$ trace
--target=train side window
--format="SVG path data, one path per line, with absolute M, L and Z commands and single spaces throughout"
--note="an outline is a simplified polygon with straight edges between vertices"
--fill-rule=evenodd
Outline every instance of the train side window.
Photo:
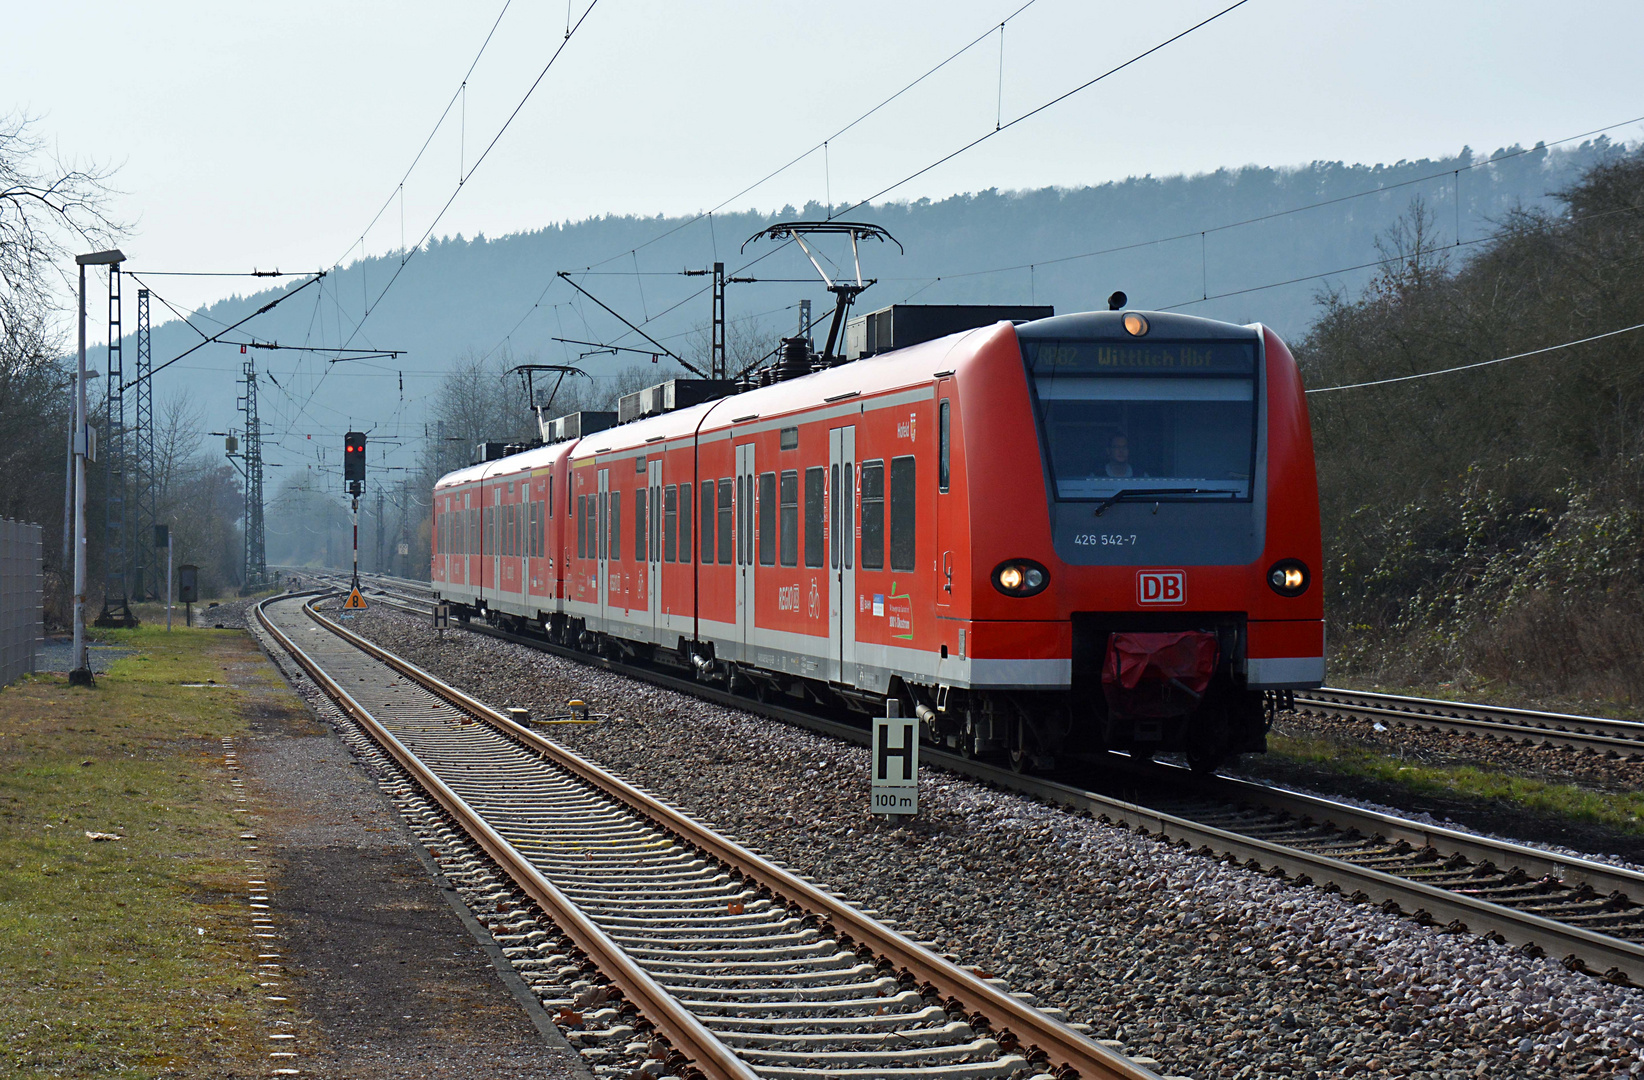
M 939 491 L 946 492 L 950 489 L 950 401 L 944 398 L 940 401 L 939 414 Z
M 576 511 L 575 515 L 577 530 L 577 555 L 579 559 L 586 558 L 586 496 L 578 495 L 576 502 Z
M 804 528 L 805 566 L 810 567 L 822 567 L 825 561 L 825 550 L 823 525 L 827 470 L 823 467 L 817 466 L 806 469 L 804 501 Z
M 537 543 L 540 509 L 540 503 L 532 501 L 526 504 L 527 512 L 526 545 L 525 555 L 530 558 L 537 557 Z
M 688 563 L 692 561 L 693 515 L 692 484 L 680 484 L 678 536 L 678 555 L 680 563 Z
M 882 570 L 884 566 L 884 541 L 885 521 L 884 488 L 884 465 L 882 461 L 872 461 L 861 464 L 861 564 L 863 569 Z
M 856 527 L 855 468 L 851 462 L 845 462 L 842 473 L 842 497 L 844 569 L 853 569 Z
M 621 559 L 621 534 L 622 499 L 620 491 L 610 493 L 609 552 L 609 557 L 612 561 Z
M 701 483 L 700 540 L 699 549 L 702 562 L 709 565 L 714 561 L 715 549 L 715 527 L 717 520 L 715 505 L 716 484 L 712 480 Z
M 662 556 L 661 527 L 663 516 L 663 508 L 662 489 L 659 484 L 651 488 L 650 511 L 651 518 L 650 551 L 651 561 L 656 562 L 660 561 Z
M 553 514 L 554 477 L 550 474 L 547 479 L 546 492 L 546 517 L 551 518 Z
M 833 464 L 830 468 L 830 481 L 831 507 L 829 541 L 830 551 L 830 567 L 837 570 L 840 566 L 840 523 L 841 519 L 840 508 L 840 473 L 838 464 Z
M 598 500 L 598 508 L 599 516 L 597 529 L 596 542 L 598 550 L 598 558 L 604 561 L 608 556 L 608 536 L 607 531 L 609 514 L 608 509 L 610 498 L 610 492 L 600 492 Z
M 777 546 L 777 478 L 775 472 L 759 473 L 757 500 L 759 561 L 761 565 L 771 566 L 776 564 Z
M 916 460 L 912 455 L 893 459 L 891 465 L 890 522 L 890 553 L 891 569 L 897 571 L 911 571 L 915 569 L 917 491 L 915 482 Z
M 799 498 L 799 482 L 797 470 L 783 470 L 780 479 L 780 561 L 782 566 L 798 566 Z
M 663 533 L 663 559 L 668 562 L 676 562 L 678 554 L 676 540 L 678 524 L 678 489 L 676 485 L 670 485 L 663 488 L 664 510 Z
M 727 477 L 718 482 L 717 528 L 718 532 L 718 563 L 725 565 L 732 564 L 733 530 L 733 481 Z
M 745 479 L 739 475 L 736 479 L 735 493 L 736 507 L 735 505 L 737 538 L 736 549 L 736 564 L 740 566 L 748 563 L 746 535 L 748 528 L 746 522 L 749 509 Z
M 634 559 L 639 562 L 647 561 L 647 511 L 648 491 L 644 488 L 637 488 L 634 493 L 635 516 L 634 521 Z

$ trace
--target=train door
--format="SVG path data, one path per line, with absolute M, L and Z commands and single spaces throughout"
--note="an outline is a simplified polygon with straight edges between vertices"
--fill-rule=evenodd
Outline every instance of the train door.
M 934 591 L 938 616 L 949 615 L 953 597 L 955 566 L 959 536 L 955 516 L 959 502 L 958 495 L 950 494 L 951 476 L 952 413 L 951 408 L 952 378 L 937 380 L 935 388 L 937 420 L 937 503 L 934 532 L 937 557 L 935 564 L 936 579 Z
M 490 579 L 486 583 L 493 594 L 493 599 L 501 600 L 501 543 L 503 508 L 501 501 L 503 489 L 501 483 L 494 483 L 490 489 L 489 506 L 486 511 L 490 520 L 485 539 L 487 547 L 483 573 Z
M 736 488 L 735 501 L 737 540 L 737 620 L 741 638 L 743 659 L 751 656 L 754 639 L 755 599 L 754 493 L 756 482 L 754 444 L 750 442 L 736 446 Z
M 856 629 L 857 596 L 854 577 L 855 511 L 854 425 L 830 429 L 830 457 L 829 480 L 830 506 L 830 544 L 829 567 L 835 578 L 834 588 L 830 592 L 830 658 L 837 662 L 838 681 L 854 685 L 856 678 Z
M 646 600 L 650 613 L 651 641 L 661 641 L 662 622 L 661 617 L 662 598 L 661 585 L 663 545 L 661 539 L 663 519 L 662 472 L 662 455 L 655 455 L 648 460 L 649 516 L 647 524 L 648 536 L 646 570 Z
M 529 473 L 520 480 L 521 496 L 520 501 L 516 509 L 515 551 L 518 573 L 519 591 L 521 595 L 522 606 L 529 602 L 529 570 L 530 536 L 529 531 L 530 513 L 530 490 Z
M 590 553 L 596 557 L 596 588 L 601 628 L 605 629 L 609 614 L 607 594 L 610 582 L 608 529 L 609 469 L 601 468 L 598 472 L 594 537 L 595 551 Z

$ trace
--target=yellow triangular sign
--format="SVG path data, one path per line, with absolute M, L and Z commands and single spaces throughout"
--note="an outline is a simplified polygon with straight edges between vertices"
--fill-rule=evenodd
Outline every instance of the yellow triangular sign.
M 365 609 L 367 605 L 358 588 L 353 588 L 347 600 L 343 606 L 346 609 Z

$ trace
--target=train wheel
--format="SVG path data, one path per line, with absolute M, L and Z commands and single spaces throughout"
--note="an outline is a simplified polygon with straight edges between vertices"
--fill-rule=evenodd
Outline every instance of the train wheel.
M 1206 776 L 1214 775 L 1223 761 L 1223 755 L 1215 750 L 1208 750 L 1203 747 L 1188 747 L 1183 754 L 1190 769 L 1195 775 Z
M 1013 773 L 1022 774 L 1028 771 L 1032 764 L 1032 757 L 1026 746 L 1027 732 L 1025 719 L 1017 718 L 1011 725 L 1011 735 L 1007 752 L 1008 765 Z

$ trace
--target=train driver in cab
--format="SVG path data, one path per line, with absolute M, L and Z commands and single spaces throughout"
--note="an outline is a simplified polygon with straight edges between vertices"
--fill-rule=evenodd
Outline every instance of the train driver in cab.
M 1127 478 L 1139 475 L 1133 468 L 1130 462 L 1130 454 L 1127 436 L 1121 432 L 1116 432 L 1109 437 L 1104 468 L 1102 475 L 1109 477 Z

